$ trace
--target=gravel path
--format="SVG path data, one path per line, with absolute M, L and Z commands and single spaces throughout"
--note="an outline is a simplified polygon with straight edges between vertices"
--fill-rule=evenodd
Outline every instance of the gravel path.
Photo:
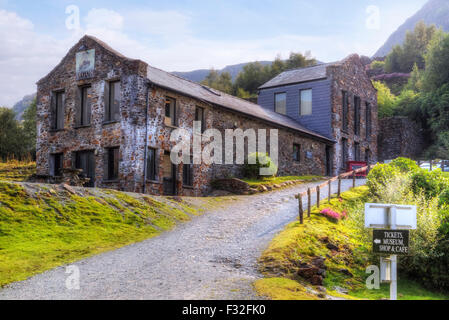
M 298 210 L 294 195 L 305 190 L 310 186 L 315 186 L 320 183 L 311 183 L 268 193 L 242 197 L 225 208 L 210 212 L 156 238 L 92 257 L 75 263 L 80 273 L 80 290 L 66 289 L 66 281 L 70 274 L 66 274 L 66 267 L 60 267 L 24 281 L 12 284 L 0 291 L 0 299 L 152 299 L 221 299 L 225 300 L 240 299 L 258 299 L 252 289 L 252 282 L 261 277 L 256 268 L 257 260 L 272 238 L 288 224 L 297 218 Z M 352 180 L 343 180 L 341 189 L 346 190 L 352 186 Z M 366 180 L 357 180 L 357 185 L 363 185 Z M 323 198 L 328 194 L 324 189 L 321 194 Z M 317 200 L 312 198 L 313 204 Z

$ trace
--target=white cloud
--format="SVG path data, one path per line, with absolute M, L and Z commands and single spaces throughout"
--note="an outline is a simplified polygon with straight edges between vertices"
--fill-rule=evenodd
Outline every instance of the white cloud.
M 88 29 L 97 29 L 120 30 L 123 28 L 124 20 L 122 16 L 118 13 L 112 10 L 107 9 L 103 8 L 99 9 L 95 8 L 89 11 L 85 19 L 86 24 Z

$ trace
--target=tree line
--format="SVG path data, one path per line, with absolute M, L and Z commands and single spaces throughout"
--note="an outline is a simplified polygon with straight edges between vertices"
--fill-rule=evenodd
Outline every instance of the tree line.
M 250 63 L 244 66 L 243 70 L 238 75 L 235 81 L 233 83 L 231 75 L 227 72 L 221 73 L 213 69 L 209 73 L 205 80 L 200 83 L 202 84 L 221 91 L 245 99 L 256 98 L 260 86 L 281 73 L 287 70 L 311 66 L 317 64 L 317 60 L 312 57 L 310 52 L 306 52 L 305 54 L 299 53 L 291 53 L 288 59 L 283 60 L 280 55 L 277 56 L 271 65 L 263 65 L 258 62 Z
M 31 158 L 35 160 L 36 148 L 36 139 L 37 135 L 36 122 L 36 102 L 35 99 L 25 111 L 23 117 L 23 121 L 19 121 L 15 119 L 16 114 L 12 109 L 4 107 L 0 107 L 0 161 L 6 161 L 12 158 L 20 160 Z

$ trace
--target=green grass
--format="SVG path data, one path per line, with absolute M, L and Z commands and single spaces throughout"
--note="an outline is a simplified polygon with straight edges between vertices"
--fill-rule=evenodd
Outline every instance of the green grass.
M 0 181 L 24 181 L 28 179 L 32 175 L 36 172 L 36 163 L 29 161 L 24 161 L 22 162 L 14 160 L 11 160 L 7 162 L 0 162 Z
M 358 187 L 342 194 L 341 199 L 333 198 L 330 204 L 323 202 L 320 208 L 313 207 L 311 218 L 306 218 L 303 225 L 295 222 L 287 226 L 279 235 L 275 237 L 259 259 L 259 268 L 266 278 L 255 283 L 255 288 L 260 295 L 275 299 L 295 299 L 297 292 L 304 292 L 306 287 L 314 288 L 306 280 L 297 275 L 300 263 L 310 263 L 315 257 L 325 257 L 326 273 L 323 283 L 327 290 L 329 295 L 341 297 L 348 299 L 379 299 L 388 298 L 389 292 L 387 286 L 382 286 L 382 290 L 367 290 L 365 283 L 367 275 L 365 271 L 367 266 L 372 264 L 373 256 L 370 248 L 365 247 L 367 234 L 360 234 L 357 227 L 363 220 L 363 205 L 368 199 L 368 187 Z M 448 295 L 429 292 L 414 282 L 402 278 L 399 284 L 400 299 L 449 299 Z M 350 218 L 335 223 L 322 216 L 319 212 L 326 207 L 338 212 L 347 211 Z M 335 291 L 336 286 L 349 290 L 348 296 Z M 338 251 L 331 251 L 327 246 L 328 242 L 338 247 Z M 353 276 L 348 275 L 341 271 L 344 269 L 349 271 Z M 300 301 L 309 297 L 298 297 Z M 289 282 L 282 282 L 278 279 L 285 279 Z
M 409 279 L 399 278 L 398 281 L 398 300 L 449 300 L 449 295 L 442 293 L 436 293 L 425 289 L 419 284 Z M 389 284 L 382 284 L 379 290 L 373 290 L 363 289 L 350 292 L 349 295 L 353 297 L 372 300 L 389 299 L 389 291 L 390 289 Z
M 129 194 L 115 191 L 80 189 L 81 195 L 73 195 L 54 186 L 43 186 L 36 192 L 28 190 L 18 183 L 0 182 L 0 286 L 16 281 L 23 280 L 33 275 L 80 259 L 156 236 L 165 231 L 170 230 L 177 224 L 190 220 L 192 216 L 201 214 L 202 210 L 185 201 L 179 202 L 164 198 Z
M 246 182 L 251 186 L 269 185 L 280 184 L 287 181 L 300 181 L 305 183 L 306 182 L 318 181 L 322 179 L 322 177 L 320 176 L 286 176 L 282 177 L 265 177 L 261 179 L 241 179 Z

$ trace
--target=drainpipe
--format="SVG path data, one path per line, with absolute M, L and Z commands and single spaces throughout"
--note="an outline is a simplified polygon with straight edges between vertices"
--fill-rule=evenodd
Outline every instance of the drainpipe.
M 145 139 L 144 160 L 144 165 L 143 167 L 144 169 L 143 187 L 142 189 L 144 195 L 146 192 L 147 170 L 147 166 L 148 148 L 148 117 L 149 101 L 150 87 L 152 86 L 149 81 L 146 84 L 146 95 L 145 116 Z

